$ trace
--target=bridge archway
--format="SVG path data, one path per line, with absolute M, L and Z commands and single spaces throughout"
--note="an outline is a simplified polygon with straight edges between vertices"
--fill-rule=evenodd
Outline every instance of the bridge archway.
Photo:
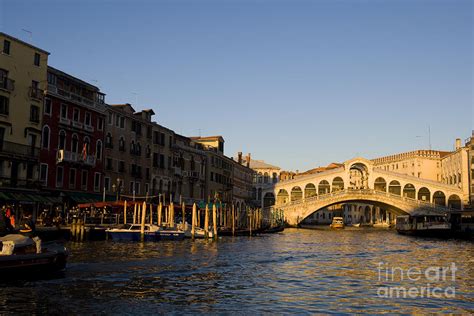
M 387 184 L 384 178 L 380 177 L 379 177 L 375 179 L 374 185 L 374 189 L 377 191 L 386 192 L 387 190 Z
M 332 182 L 332 192 L 334 192 L 344 190 L 344 182 L 342 178 L 340 177 L 335 177 Z
M 328 181 L 327 180 L 323 180 L 319 183 L 318 188 L 318 195 L 323 195 L 329 193 L 330 193 L 330 185 Z
M 277 203 L 280 204 L 284 204 L 288 202 L 289 200 L 289 196 L 288 192 L 284 189 L 280 189 L 277 195 Z
M 423 187 L 418 190 L 418 200 L 427 201 L 429 202 L 430 200 L 431 195 L 430 190 L 425 187 Z
M 352 164 L 349 169 L 350 181 L 349 186 L 356 189 L 363 189 L 368 188 L 368 167 L 364 163 L 358 162 L 353 164 Z
M 273 193 L 271 192 L 266 192 L 263 199 L 263 203 L 264 207 L 266 207 L 271 206 L 275 204 L 275 197 Z
M 292 188 L 291 193 L 291 201 L 297 201 L 302 200 L 303 196 L 303 193 L 300 187 L 298 186 L 296 186 Z
M 305 185 L 304 196 L 305 198 L 309 198 L 317 195 L 317 192 L 316 187 L 313 183 L 309 183 Z
M 436 191 L 433 195 L 433 203 L 437 205 L 444 206 L 446 206 L 446 197 L 444 193 L 440 191 Z
M 414 199 L 416 199 L 416 190 L 413 184 L 409 183 L 405 185 L 403 189 L 403 196 L 406 197 Z
M 389 187 L 389 193 L 395 194 L 397 195 L 401 195 L 401 187 L 400 182 L 396 181 L 398 180 L 394 180 L 390 182 Z
M 448 199 L 448 207 L 455 209 L 461 209 L 461 200 L 459 196 L 455 194 L 451 195 L 450 195 Z

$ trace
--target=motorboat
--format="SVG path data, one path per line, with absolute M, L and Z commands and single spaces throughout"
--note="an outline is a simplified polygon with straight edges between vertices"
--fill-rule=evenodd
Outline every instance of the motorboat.
M 64 270 L 66 266 L 68 251 L 64 246 L 53 242 L 43 243 L 39 237 L 30 238 L 20 234 L 10 234 L 0 238 L 0 271 L 1 275 L 7 277 L 28 276 L 33 275 L 40 276 L 40 273 L 54 272 Z
M 399 234 L 420 236 L 437 237 L 447 237 L 451 236 L 451 223 L 448 222 L 447 216 L 441 215 L 434 215 L 420 214 L 418 215 L 409 215 L 397 216 L 396 223 L 396 229 Z
M 180 240 L 184 239 L 184 231 L 176 229 L 172 227 L 168 227 L 160 226 L 152 224 L 145 224 L 144 227 L 143 238 L 141 231 L 141 224 L 130 224 L 124 226 L 120 228 L 110 228 L 106 230 L 107 235 L 113 240 L 120 241 L 148 241 L 171 240 Z
M 183 230 L 186 238 L 192 238 L 192 229 L 191 225 L 186 222 L 185 221 L 184 226 L 181 222 L 178 227 L 182 230 Z M 194 227 L 194 238 L 206 238 L 206 231 L 202 228 L 198 227 Z M 210 228 L 207 233 L 207 238 L 213 238 L 214 234 Z
M 330 228 L 335 229 L 342 229 L 344 228 L 344 224 L 343 219 L 342 217 L 333 217 L 332 222 L 330 225 Z

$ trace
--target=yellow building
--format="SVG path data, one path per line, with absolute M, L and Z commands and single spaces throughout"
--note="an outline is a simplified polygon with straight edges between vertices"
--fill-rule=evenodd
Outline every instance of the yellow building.
M 40 139 L 41 135 L 44 91 L 47 86 L 47 67 L 49 53 L 4 33 L 0 33 L 0 173 L 0 187 L 19 188 L 38 188 Z

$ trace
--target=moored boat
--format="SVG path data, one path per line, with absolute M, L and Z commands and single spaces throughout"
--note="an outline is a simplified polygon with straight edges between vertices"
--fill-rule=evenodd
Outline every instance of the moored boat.
M 184 231 L 173 228 L 162 227 L 157 225 L 151 224 L 145 224 L 144 227 L 143 237 L 143 241 L 175 240 L 180 240 L 184 239 Z M 107 235 L 113 240 L 120 241 L 142 241 L 141 224 L 130 224 L 120 228 L 110 228 L 106 230 Z
M 55 272 L 65 269 L 68 255 L 67 249 L 63 246 L 56 243 L 48 243 L 42 244 L 41 240 L 37 237 L 31 238 L 18 234 L 11 234 L 0 238 L 0 272 L 4 277 L 13 278 L 25 276 L 40 276 L 40 273 Z
M 332 223 L 330 224 L 330 228 L 335 229 L 342 229 L 344 228 L 344 224 L 343 219 L 342 217 L 333 217 Z
M 447 216 L 443 215 L 429 215 L 425 214 L 423 215 L 409 215 L 397 216 L 396 229 L 399 234 L 419 236 L 432 237 L 451 237 L 451 225 L 448 221 Z

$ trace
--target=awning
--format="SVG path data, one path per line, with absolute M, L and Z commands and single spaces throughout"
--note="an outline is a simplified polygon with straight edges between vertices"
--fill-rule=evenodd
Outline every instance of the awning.
M 65 195 L 73 201 L 77 203 L 89 203 L 102 202 L 103 200 L 103 196 L 102 194 L 98 194 L 81 192 L 65 192 Z M 106 201 L 113 201 L 117 198 L 113 195 L 106 195 Z
M 59 197 L 55 197 L 44 195 L 49 193 L 33 192 L 0 192 L 0 201 L 6 201 L 23 203 L 28 204 L 40 203 L 41 204 L 55 204 L 62 203 L 62 199 Z

